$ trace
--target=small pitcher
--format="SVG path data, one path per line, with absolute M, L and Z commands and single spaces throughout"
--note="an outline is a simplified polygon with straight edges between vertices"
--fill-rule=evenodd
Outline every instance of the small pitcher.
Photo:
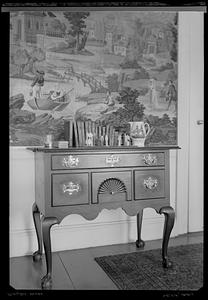
M 142 121 L 137 122 L 137 121 L 133 122 L 129 122 L 130 126 L 130 135 L 132 139 L 132 143 L 134 146 L 143 147 L 144 147 L 144 143 L 147 135 L 148 135 L 150 131 L 150 127 L 149 124 Z

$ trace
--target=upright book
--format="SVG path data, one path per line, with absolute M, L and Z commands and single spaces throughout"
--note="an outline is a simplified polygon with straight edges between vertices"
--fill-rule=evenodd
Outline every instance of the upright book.
M 77 123 L 75 120 L 73 123 L 74 132 L 74 136 L 75 138 L 74 139 L 75 143 L 75 147 L 78 147 L 79 145 L 78 132 Z
M 69 146 L 72 147 L 73 145 L 73 122 L 72 120 L 68 120 L 64 122 L 64 137 L 66 141 L 67 141 Z

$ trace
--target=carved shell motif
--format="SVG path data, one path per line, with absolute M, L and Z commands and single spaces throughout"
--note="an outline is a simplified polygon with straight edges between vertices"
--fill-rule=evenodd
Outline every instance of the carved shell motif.
M 98 192 L 98 194 L 110 194 L 112 195 L 118 193 L 125 193 L 127 192 L 125 184 L 119 179 L 115 178 L 109 178 L 105 180 L 104 180 L 99 187 Z

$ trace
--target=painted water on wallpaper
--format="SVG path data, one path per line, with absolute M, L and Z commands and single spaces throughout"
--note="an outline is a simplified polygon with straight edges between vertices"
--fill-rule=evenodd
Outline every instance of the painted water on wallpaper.
M 10 21 L 10 144 L 14 146 L 21 146 L 42 145 L 45 135 L 51 133 L 56 140 L 63 139 L 63 128 L 64 120 L 70 119 L 77 120 L 91 120 L 113 125 L 116 129 L 122 132 L 126 132 L 128 122 L 144 120 L 149 123 L 152 130 L 148 143 L 152 145 L 177 144 L 177 13 L 159 12 L 98 11 L 80 12 L 72 12 L 66 11 L 52 12 L 26 11 L 11 13 Z

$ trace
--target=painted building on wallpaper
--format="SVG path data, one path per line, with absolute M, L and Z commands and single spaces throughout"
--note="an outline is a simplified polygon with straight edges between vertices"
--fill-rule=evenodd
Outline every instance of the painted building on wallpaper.
M 115 28 L 111 31 L 107 31 L 105 35 L 105 48 L 109 54 L 110 53 L 117 55 L 126 56 L 127 52 L 128 42 L 128 38 L 122 34 L 120 34 L 120 30 L 118 30 L 118 27 L 113 27 Z
M 40 36 L 45 37 L 43 36 L 62 37 L 59 30 L 56 30 L 50 26 L 55 16 L 54 14 L 49 15 L 43 12 L 33 11 L 34 12 L 27 11 L 15 13 L 11 16 L 10 20 L 10 42 L 13 44 L 17 44 L 21 45 L 28 44 L 36 44 Z
M 116 55 L 126 56 L 127 52 L 127 41 L 125 37 L 123 36 L 121 36 L 118 40 L 113 43 L 113 48 L 115 56 Z
M 135 57 L 140 54 L 146 57 L 153 57 L 161 54 L 165 56 L 170 51 L 173 40 L 171 32 L 167 28 L 164 24 L 165 23 L 155 22 L 142 23 L 143 30 L 143 34 L 136 33 L 135 35 L 124 35 L 125 29 L 123 28 L 122 23 L 115 19 L 111 18 L 111 19 L 104 20 L 105 44 L 105 50 L 109 53 L 118 55 L 125 56 L 131 51 L 135 53 Z M 142 39 L 143 45 L 142 51 L 137 45 Z
M 44 16 L 42 12 L 26 12 L 25 11 L 14 15 L 11 19 L 11 26 L 12 28 L 11 33 L 12 33 L 11 42 L 15 43 L 19 43 L 21 44 L 28 43 L 34 44 L 38 41 L 36 35 L 39 34 L 44 34 Z
M 171 48 L 173 40 L 172 33 L 167 28 L 164 24 L 161 24 L 157 22 L 158 23 L 148 23 L 143 25 L 144 27 L 144 31 L 143 38 L 145 42 L 145 46 L 143 51 L 143 55 L 146 56 L 154 56 L 162 53 L 164 54 L 169 52 Z
M 116 19 L 115 15 L 111 14 L 107 14 L 103 19 L 104 27 L 105 50 L 104 48 L 105 52 L 110 53 L 110 54 L 114 52 L 114 48 L 113 45 L 115 37 L 114 37 L 116 30 Z
M 145 54 L 150 56 L 153 55 L 153 56 L 157 54 L 157 38 L 155 36 L 151 35 L 150 36 L 147 40 L 147 43 L 145 51 L 146 52 Z
M 90 45 L 96 45 L 103 46 L 104 44 L 105 38 L 104 29 L 104 25 L 102 21 L 103 20 L 96 20 L 90 19 L 86 21 L 86 31 L 88 31 L 89 32 L 87 40 L 87 44 Z
M 109 53 L 113 53 L 113 33 L 111 32 L 106 32 L 105 37 L 105 51 L 107 51 Z

